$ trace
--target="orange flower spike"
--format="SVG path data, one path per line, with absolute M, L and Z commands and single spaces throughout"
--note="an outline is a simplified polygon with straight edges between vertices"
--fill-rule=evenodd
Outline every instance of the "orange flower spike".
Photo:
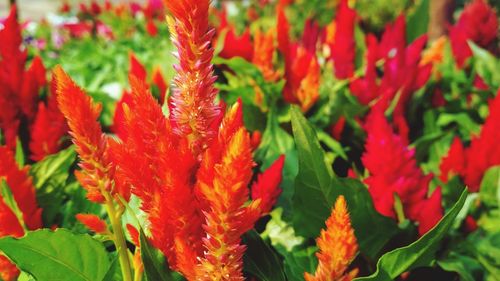
M 97 216 L 93 214 L 78 214 L 74 217 L 83 224 L 90 230 L 98 234 L 104 234 L 108 232 L 108 228 L 106 222 L 102 220 Z
M 106 153 L 107 141 L 98 121 L 101 109 L 101 105 L 94 105 L 91 98 L 85 94 L 83 90 L 76 85 L 59 65 L 54 69 L 54 73 L 57 85 L 57 99 L 60 109 L 67 121 L 76 150 L 81 159 L 80 167 L 83 169 L 76 172 L 77 179 L 87 191 L 87 198 L 91 201 L 98 203 L 104 203 L 105 199 L 103 193 L 103 189 L 110 191 L 112 184 L 110 174 L 110 164 Z
M 272 29 L 263 34 L 259 29 L 256 33 L 254 39 L 254 52 L 252 62 L 254 64 L 258 67 L 267 81 L 273 81 L 277 79 L 278 75 L 273 69 L 273 59 L 275 48 L 274 43 L 275 35 L 273 34 L 276 32 Z
M 213 66 L 211 62 L 213 55 L 213 49 L 211 45 L 214 30 L 209 30 L 208 20 L 209 0 L 184 0 L 168 1 L 164 0 L 165 5 L 175 19 L 168 18 L 169 27 L 171 31 L 172 41 L 177 48 L 178 64 L 173 66 L 178 74 L 174 77 L 174 87 L 171 98 L 171 120 L 178 135 L 188 137 L 191 149 L 198 155 L 215 135 L 212 124 L 216 120 L 220 110 L 214 102 L 217 91 L 213 85 L 216 79 L 213 73 Z
M 338 281 L 351 280 L 358 274 L 356 269 L 346 273 L 347 268 L 357 254 L 358 247 L 348 212 L 346 202 L 343 196 L 339 196 L 336 201 L 330 217 L 326 220 L 326 229 L 322 230 L 317 240 L 317 244 L 319 251 L 316 255 L 318 258 L 318 266 L 314 275 L 307 273 L 304 274 L 306 281 Z
M 244 251 L 244 246 L 240 244 L 242 234 L 251 228 L 260 214 L 255 214 L 254 210 L 258 210 L 258 200 L 245 207 L 249 192 L 247 187 L 252 175 L 253 164 L 250 136 L 243 126 L 241 119 L 241 102 L 237 102 L 228 112 L 222 123 L 217 139 L 205 152 L 198 175 L 198 188 L 209 207 L 204 211 L 206 219 L 205 225 L 206 237 L 203 241 L 206 249 L 205 254 L 198 268 L 196 280 L 243 280 L 242 269 L 242 258 Z
M 306 112 L 315 104 L 319 97 L 320 73 L 320 67 L 316 59 L 317 58 L 312 58 L 309 64 L 308 69 L 307 75 L 305 77 L 301 82 L 296 94 L 303 112 Z

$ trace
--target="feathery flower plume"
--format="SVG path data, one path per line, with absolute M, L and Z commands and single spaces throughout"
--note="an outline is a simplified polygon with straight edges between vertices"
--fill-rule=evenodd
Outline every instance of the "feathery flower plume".
M 204 227 L 207 236 L 203 240 L 206 251 L 197 272 L 197 280 L 243 280 L 242 269 L 243 265 L 242 258 L 244 251 L 244 247 L 241 243 L 241 235 L 252 228 L 254 223 L 261 215 L 260 205 L 261 200 L 253 201 L 249 205 L 245 206 L 248 199 L 249 191 L 247 187 L 251 179 L 253 165 L 250 136 L 243 126 L 241 104 L 237 102 L 226 115 L 221 125 L 219 133 L 213 144 L 205 151 L 198 175 L 198 181 L 197 185 L 198 191 L 206 205 L 204 211 L 206 221 Z
M 101 109 L 101 105 L 94 105 L 90 97 L 85 94 L 83 90 L 76 85 L 59 65 L 54 70 L 54 75 L 57 85 L 57 100 L 61 111 L 67 120 L 71 135 L 77 151 L 81 159 L 80 166 L 83 170 L 76 172 L 77 179 L 87 191 L 87 198 L 91 201 L 98 203 L 103 203 L 105 199 L 103 191 L 111 191 L 112 185 L 112 180 L 110 176 L 111 165 L 106 152 L 107 140 L 98 121 Z
M 222 58 L 229 59 L 235 57 L 239 57 L 243 58 L 248 61 L 252 61 L 254 53 L 254 49 L 252 43 L 251 36 L 250 32 L 248 28 L 240 35 L 236 35 L 235 27 L 228 21 L 227 17 L 227 13 L 224 7 L 220 12 L 217 13 L 218 18 L 219 22 L 217 29 L 217 37 L 224 35 L 223 47 L 218 56 Z
M 429 185 L 432 175 L 424 176 L 422 171 L 417 165 L 414 155 L 415 151 L 407 147 L 402 137 L 394 133 L 380 108 L 374 108 L 367 119 L 366 130 L 368 135 L 365 146 L 366 150 L 362 157 L 362 161 L 370 175 L 365 181 L 374 203 L 375 209 L 381 214 L 389 217 L 396 218 L 395 201 L 395 194 L 399 197 L 403 206 L 404 214 L 411 220 L 419 223 L 419 233 L 423 235 L 442 217 L 443 213 L 441 202 L 433 199 L 440 196 L 441 190 L 437 188 L 431 198 L 427 198 Z M 423 208 L 435 211 L 424 215 Z
M 354 64 L 356 48 L 355 49 L 354 31 L 356 19 L 356 14 L 355 10 L 350 8 L 347 0 L 341 0 L 338 6 L 337 14 L 335 20 L 335 30 L 334 39 L 330 47 L 331 51 L 331 59 L 333 60 L 335 68 L 335 76 L 340 79 L 346 79 L 351 77 L 354 73 Z
M 86 226 L 88 229 L 96 233 L 101 234 L 106 233 L 107 231 L 107 226 L 106 222 L 102 220 L 97 216 L 93 214 L 76 214 L 76 219 Z
M 299 104 L 304 112 L 308 110 L 316 102 L 319 96 L 320 67 L 315 54 L 315 48 L 317 37 L 304 37 L 302 43 L 294 42 L 292 43 L 289 37 L 289 31 L 290 27 L 282 6 L 278 5 L 277 27 L 278 49 L 283 54 L 285 62 L 285 73 L 286 83 L 283 92 L 283 96 L 286 102 Z
M 446 184 L 450 178 L 454 175 L 461 175 L 464 173 L 465 161 L 465 155 L 464 148 L 461 141 L 459 137 L 455 137 L 452 143 L 447 155 L 441 160 L 440 167 L 440 179 Z
M 358 248 L 357 241 L 351 223 L 346 202 L 343 196 L 339 196 L 336 201 L 330 216 L 326 222 L 326 229 L 321 230 L 320 236 L 316 240 L 319 250 L 316 255 L 318 259 L 318 265 L 314 276 L 306 272 L 304 275 L 306 281 L 349 281 L 355 278 L 358 272 L 356 268 L 350 272 L 346 272 L 350 264 L 357 254 Z
M 256 32 L 254 40 L 255 40 L 254 47 L 252 63 L 256 65 L 262 73 L 264 77 L 267 81 L 274 81 L 278 78 L 278 74 L 274 71 L 273 66 L 273 58 L 275 49 L 274 42 L 274 35 L 275 31 L 273 29 L 269 29 L 266 33 L 263 33 L 259 30 Z
M 271 210 L 277 199 L 281 193 L 281 188 L 280 190 L 279 185 L 282 179 L 282 172 L 284 164 L 285 158 L 283 154 L 266 170 L 262 174 L 258 175 L 257 180 L 253 184 L 251 190 L 252 200 L 261 200 L 260 207 L 262 213 L 266 214 Z
M 178 64 L 173 67 L 178 71 L 174 81 L 175 86 L 171 98 L 171 115 L 175 133 L 182 136 L 187 136 L 192 150 L 199 154 L 201 149 L 205 148 L 215 134 L 213 123 L 220 114 L 220 108 L 213 103 L 217 92 L 213 85 L 216 79 L 213 73 L 213 66 L 211 62 L 213 55 L 213 50 L 211 46 L 211 41 L 215 30 L 209 30 L 208 20 L 209 0 L 194 1 L 190 0 L 178 0 L 176 1 L 165 1 L 165 5 L 175 19 L 168 20 L 173 42 L 177 48 Z

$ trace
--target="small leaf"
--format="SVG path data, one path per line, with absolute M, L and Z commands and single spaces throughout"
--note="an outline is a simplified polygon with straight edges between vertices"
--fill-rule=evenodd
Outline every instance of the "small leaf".
M 1 178 L 0 179 L 0 200 L 3 199 L 4 203 L 10 208 L 17 218 L 21 226 L 25 229 L 26 229 L 25 222 L 24 224 L 23 214 L 18 205 L 12 193 L 12 191 L 8 185 L 5 179 Z
M 304 272 L 315 272 L 317 265 L 317 259 L 315 256 L 317 249 L 316 247 L 309 247 L 306 249 L 294 250 L 284 255 L 285 259 L 285 272 L 287 277 L 289 281 L 304 281 Z
M 108 270 L 110 265 L 108 255 L 103 245 L 88 235 L 76 235 L 65 229 L 59 229 L 55 231 L 44 229 L 36 231 L 29 232 L 23 237 L 18 239 L 10 237 L 5 237 L 0 239 L 0 250 L 7 256 L 23 271 L 27 272 L 37 280 L 77 281 L 82 280 L 93 281 L 102 279 Z
M 262 281 L 285 281 L 286 279 L 284 274 L 282 262 L 281 261 L 276 254 L 262 239 L 257 232 L 251 230 L 243 236 L 243 242 L 247 247 L 244 257 L 244 270 L 250 273 Z
M 407 246 L 390 251 L 382 256 L 377 263 L 377 269 L 375 273 L 367 277 L 363 277 L 355 279 L 360 281 L 393 280 L 402 273 L 413 268 L 421 266 L 428 266 L 433 261 L 435 253 L 439 250 L 440 242 L 448 232 L 458 214 L 464 205 L 467 195 L 467 190 L 464 190 L 460 198 L 447 214 L 440 220 L 438 224 L 418 240 Z
M 428 28 L 429 16 L 429 8 L 430 0 L 421 0 L 416 2 L 417 3 L 413 12 L 407 16 L 407 42 L 412 42 L 420 36 L 426 33 Z
M 25 164 L 25 158 L 23 149 L 22 144 L 19 138 L 16 138 L 16 145 L 15 158 L 17 165 L 18 163 L 19 168 L 23 168 Z
M 482 180 L 479 194 L 482 202 L 486 205 L 490 207 L 495 207 L 500 206 L 500 166 L 496 166 L 488 169 L 485 173 Z
M 144 272 L 147 280 L 152 281 L 172 281 L 177 279 L 173 277 L 173 273 L 170 269 L 168 264 L 165 258 L 161 252 L 151 246 L 147 238 L 141 228 L 140 233 L 140 237 L 141 257 L 144 267 Z
M 71 165 L 75 160 L 76 156 L 75 151 L 73 146 L 68 148 L 57 153 L 46 157 L 41 161 L 34 164 L 31 168 L 30 172 L 34 179 L 34 184 L 37 189 L 39 189 L 49 184 L 54 185 L 58 185 L 62 183 L 67 179 L 68 175 L 68 171 Z

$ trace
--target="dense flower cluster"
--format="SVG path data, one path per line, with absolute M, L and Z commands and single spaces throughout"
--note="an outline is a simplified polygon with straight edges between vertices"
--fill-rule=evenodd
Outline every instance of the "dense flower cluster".
M 405 216 L 413 221 L 418 222 L 419 232 L 422 236 L 437 223 L 444 213 L 441 204 L 441 189 L 437 187 L 428 198 L 429 186 L 432 175 L 424 176 L 414 158 L 415 149 L 409 149 L 400 135 L 394 133 L 383 113 L 376 107 L 367 118 L 366 129 L 368 135 L 365 146 L 366 151 L 362 157 L 362 161 L 370 176 L 365 180 L 377 211 L 386 216 L 394 218 L 398 217 L 396 206 L 396 195 L 399 199 Z

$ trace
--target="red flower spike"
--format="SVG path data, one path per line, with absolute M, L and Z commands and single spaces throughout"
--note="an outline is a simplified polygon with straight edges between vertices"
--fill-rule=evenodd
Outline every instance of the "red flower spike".
M 426 222 L 437 221 L 442 217 L 443 211 L 436 207 L 429 210 L 426 218 L 422 218 L 420 214 L 425 203 L 428 199 L 426 197 L 432 175 L 424 176 L 417 164 L 414 158 L 414 150 L 407 147 L 404 139 L 400 136 L 395 134 L 386 119 L 383 112 L 378 108 L 374 108 L 367 119 L 366 130 L 368 135 L 365 146 L 366 151 L 362 157 L 362 162 L 371 175 L 365 180 L 377 211 L 383 215 L 396 218 L 394 206 L 394 195 L 397 194 L 402 202 L 405 214 L 410 220 L 418 222 L 422 224 L 427 223 L 426 228 L 432 224 Z
M 24 235 L 24 230 L 18 219 L 15 214 L 4 201 L 4 199 L 0 196 L 0 237 L 9 236 L 20 237 Z M 0 257 L 1 260 L 1 254 Z M 1 273 L 1 267 L 0 270 Z
M 419 223 L 418 228 L 419 233 L 421 236 L 425 234 L 437 224 L 441 218 L 444 211 L 441 204 L 442 200 L 442 195 L 441 188 L 439 187 L 434 191 L 430 197 L 423 202 L 418 215 L 418 219 L 417 219 Z M 441 214 L 441 216 L 435 215 L 437 214 Z
M 343 196 L 339 196 L 335 203 L 330 216 L 326 222 L 326 229 L 322 229 L 320 235 L 316 240 L 319 250 L 316 255 L 318 258 L 318 265 L 314 275 L 305 272 L 304 276 L 306 281 L 346 281 L 354 279 L 358 272 L 357 268 L 347 273 L 347 268 L 356 256 L 358 249 L 357 241 L 351 223 L 350 217 L 347 208 L 346 202 Z
M 455 137 L 452 143 L 447 155 L 442 159 L 440 166 L 440 178 L 443 183 L 447 183 L 450 178 L 454 175 L 461 175 L 464 173 L 465 161 L 465 155 L 464 148 L 461 141 L 459 137 Z
M 130 62 L 129 69 L 129 75 L 133 75 L 134 76 L 138 79 L 142 81 L 146 81 L 147 75 L 146 69 L 145 68 L 137 58 L 133 52 L 129 52 L 129 64 Z
M 32 180 L 28 173 L 29 167 L 27 166 L 21 169 L 20 170 L 15 160 L 13 152 L 8 148 L 4 146 L 0 146 L 0 178 L 5 178 L 6 182 L 9 187 L 18 206 L 23 215 L 24 222 L 28 229 L 32 230 L 37 229 L 42 227 L 41 210 L 38 206 L 36 199 L 35 188 L 33 185 Z
M 357 16 L 355 10 L 350 8 L 348 4 L 348 0 L 341 0 L 338 6 L 335 21 L 336 30 L 333 43 L 330 47 L 331 49 L 331 58 L 334 63 L 336 77 L 340 79 L 345 79 L 349 78 L 353 75 L 355 66 L 354 67 L 355 54 L 356 50 L 355 46 L 354 33 L 355 24 Z
M 216 78 L 213 73 L 213 66 L 211 62 L 213 55 L 213 49 L 210 43 L 215 32 L 209 31 L 208 20 L 209 0 L 180 0 L 178 1 L 165 1 L 165 5 L 176 20 L 170 19 L 169 24 L 172 36 L 172 41 L 178 50 L 179 64 L 174 66 L 177 71 L 174 81 L 175 87 L 172 92 L 171 99 L 171 118 L 176 134 L 188 137 L 191 148 L 198 156 L 216 134 L 212 129 L 212 124 L 219 115 L 219 107 L 213 103 L 217 92 L 213 85 Z
M 221 35 L 225 33 L 223 47 L 218 56 L 224 58 L 229 59 L 235 57 L 239 57 L 243 58 L 248 61 L 251 62 L 253 58 L 254 48 L 252 43 L 251 36 L 249 29 L 246 29 L 243 34 L 239 36 L 236 34 L 235 27 L 230 24 L 227 19 L 227 14 L 224 8 L 222 11 L 218 13 L 219 23 L 217 30 L 218 35 Z
M 282 179 L 282 172 L 285 160 L 285 156 L 281 155 L 268 169 L 259 175 L 257 179 L 252 186 L 251 191 L 252 199 L 255 200 L 261 199 L 260 206 L 262 214 L 266 214 L 270 211 L 277 200 L 282 191 L 279 187 Z
M 482 128 L 479 136 L 472 139 L 470 147 L 466 151 L 465 160 L 464 181 L 471 192 L 475 192 L 479 191 L 480 184 L 484 174 L 488 168 L 500 164 L 500 147 L 497 143 L 500 138 L 500 132 L 498 129 L 498 125 L 500 121 L 500 89 L 496 96 L 489 104 L 489 114 Z
M 31 129 L 32 131 L 29 147 L 31 152 L 30 158 L 35 161 L 39 161 L 48 155 L 53 154 L 59 151 L 63 144 L 61 138 L 67 133 L 68 129 L 64 117 L 57 106 L 57 101 L 54 93 L 53 95 L 48 98 L 47 106 L 44 102 L 39 102 L 37 114 L 35 118 Z
M 132 225 L 131 224 L 127 224 L 126 227 L 130 237 L 135 246 L 140 247 L 139 234 L 138 230 Z
M 107 138 L 103 133 L 100 125 L 97 121 L 99 117 L 101 109 L 101 105 L 94 105 L 91 98 L 84 93 L 58 65 L 54 70 L 54 75 L 57 85 L 57 99 L 59 108 L 65 117 L 69 126 L 72 139 L 81 160 L 80 166 L 83 170 L 74 172 L 80 183 L 87 191 L 87 198 L 91 201 L 98 203 L 102 203 L 105 199 L 101 191 L 103 189 L 108 190 L 112 187 L 110 174 L 112 174 L 109 158 L 107 154 Z
M 91 214 L 76 214 L 76 219 L 86 226 L 88 229 L 98 234 L 103 234 L 107 232 L 107 226 L 106 222 L 100 219 L 97 215 Z
M 156 37 L 158 34 L 158 29 L 156 25 L 153 20 L 148 20 L 146 26 L 146 30 L 148 34 L 152 37 Z
M 37 101 L 39 98 L 39 93 L 41 89 L 46 85 L 46 79 L 45 74 L 46 70 L 40 57 L 36 56 L 33 61 L 29 69 L 25 72 L 21 88 L 20 95 L 21 108 L 23 112 L 28 118 L 30 120 L 34 118 L 37 106 Z
M 153 71 L 152 80 L 152 84 L 156 86 L 159 92 L 159 101 L 162 105 L 165 101 L 165 97 L 167 93 L 168 87 L 167 83 L 166 83 L 160 68 L 156 67 Z
M 497 37 L 497 33 L 499 25 L 498 19 L 495 10 L 487 4 L 487 2 L 483 0 L 475 0 L 466 5 L 456 24 L 450 28 L 450 38 L 453 55 L 455 56 L 458 67 L 463 67 L 467 59 L 472 56 L 472 51 L 469 46 L 467 41 L 470 40 L 477 44 L 483 48 L 490 49 L 494 48 L 494 43 Z
M 126 130 L 124 128 L 125 117 L 124 116 L 124 108 L 123 110 L 124 105 L 126 105 L 130 104 L 131 100 L 132 100 L 131 95 L 128 91 L 123 91 L 122 96 L 118 102 L 116 104 L 115 110 L 113 118 L 113 124 L 111 128 L 112 132 L 116 134 L 119 138 L 123 140 L 127 138 L 126 134 Z
M 190 185 L 192 174 L 196 161 L 193 157 L 187 141 L 174 134 L 168 121 L 163 114 L 160 106 L 147 89 L 146 84 L 130 76 L 130 83 L 132 88 L 131 101 L 124 106 L 124 126 L 126 138 L 123 139 L 123 146 L 117 150 L 113 147 L 112 154 L 118 166 L 116 173 L 132 186 L 132 192 L 142 200 L 141 208 L 148 216 L 153 244 L 161 250 L 167 257 L 170 265 L 187 276 L 192 276 L 196 262 L 196 258 L 189 262 L 185 261 L 185 257 L 201 255 L 202 250 L 201 237 L 202 233 L 201 218 Z M 189 244 L 180 251 L 175 244 L 176 239 L 184 241 Z M 168 155 L 168 157 L 158 157 L 158 155 Z M 183 257 L 182 263 L 179 257 Z

